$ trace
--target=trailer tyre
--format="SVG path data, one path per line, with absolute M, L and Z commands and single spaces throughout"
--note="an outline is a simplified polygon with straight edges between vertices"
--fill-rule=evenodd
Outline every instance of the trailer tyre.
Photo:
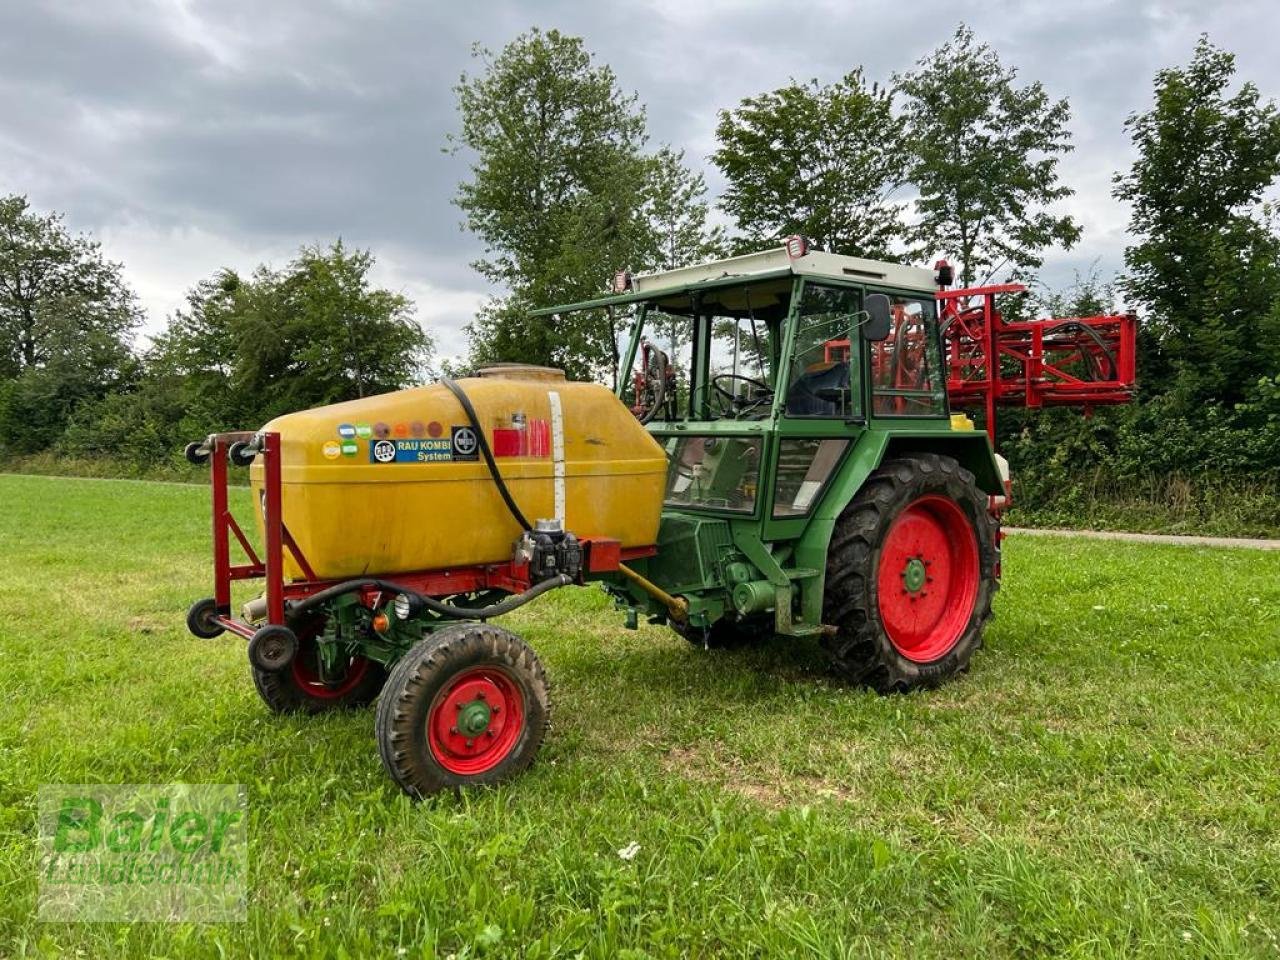
M 299 648 L 286 670 L 264 670 L 254 666 L 252 670 L 255 687 L 261 699 L 272 712 L 280 714 L 302 713 L 313 714 L 367 706 L 376 699 L 386 680 L 387 673 L 381 664 L 361 656 L 350 656 L 335 674 L 326 678 L 321 671 L 313 629 L 306 629 L 299 637 Z
M 389 775 L 406 793 L 419 798 L 450 788 L 474 785 L 492 785 L 508 780 L 529 767 L 546 734 L 550 714 L 547 679 L 537 655 L 519 636 L 491 624 L 467 622 L 439 629 L 415 645 L 393 668 L 377 705 L 375 730 L 382 761 Z
M 258 629 L 249 640 L 248 647 L 249 658 L 254 668 L 267 672 L 278 672 L 287 668 L 293 660 L 298 650 L 298 643 L 294 632 L 286 627 L 278 625 L 267 625 Z
M 919 452 L 886 461 L 872 475 L 840 515 L 829 547 L 824 596 L 824 621 L 838 630 L 824 641 L 835 670 L 849 680 L 888 693 L 936 686 L 967 669 L 973 653 L 980 647 L 998 582 L 996 575 L 998 522 L 989 514 L 987 497 L 979 490 L 972 474 L 950 457 Z
M 217 605 L 215 599 L 211 597 L 199 600 L 189 608 L 186 621 L 189 632 L 194 636 L 201 639 L 212 639 L 223 634 L 226 630 L 213 619 L 217 613 Z

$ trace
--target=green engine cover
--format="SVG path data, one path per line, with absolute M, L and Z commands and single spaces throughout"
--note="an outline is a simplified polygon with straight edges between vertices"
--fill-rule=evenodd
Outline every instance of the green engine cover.
M 738 559 L 733 543 L 729 524 L 726 520 L 677 514 L 663 514 L 658 536 L 659 554 L 648 561 L 647 568 L 649 577 L 673 593 L 702 592 L 710 588 L 725 586 L 724 566 Z

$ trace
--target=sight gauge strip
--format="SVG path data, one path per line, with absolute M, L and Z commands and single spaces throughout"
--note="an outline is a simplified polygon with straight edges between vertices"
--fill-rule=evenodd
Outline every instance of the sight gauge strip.
M 561 399 L 559 392 L 552 390 L 548 392 L 550 408 L 554 486 L 554 516 L 564 524 L 566 520 L 566 471 L 564 445 L 564 429 Z

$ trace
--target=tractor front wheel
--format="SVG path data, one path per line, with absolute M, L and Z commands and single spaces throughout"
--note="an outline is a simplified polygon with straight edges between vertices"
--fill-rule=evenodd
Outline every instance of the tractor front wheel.
M 393 668 L 378 704 L 375 731 L 383 764 L 392 779 L 410 796 L 423 797 L 451 787 L 498 784 L 515 776 L 530 765 L 545 736 L 549 719 L 549 696 L 544 670 L 534 651 L 516 634 L 486 623 L 464 622 L 437 630 L 414 646 Z
M 889 460 L 874 472 L 839 517 L 829 550 L 824 593 L 824 622 L 838 629 L 826 642 L 835 670 L 850 680 L 886 693 L 934 686 L 967 669 L 971 656 L 980 646 L 998 581 L 995 574 L 997 525 L 972 475 L 951 458 L 927 452 Z

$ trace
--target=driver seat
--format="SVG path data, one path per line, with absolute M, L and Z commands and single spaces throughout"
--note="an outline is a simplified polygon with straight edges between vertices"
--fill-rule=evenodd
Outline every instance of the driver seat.
M 840 401 L 825 399 L 819 395 L 819 390 L 848 390 L 850 386 L 849 362 L 829 361 L 810 365 L 801 376 L 790 387 L 786 398 L 785 413 L 791 416 L 840 416 L 844 414 Z

